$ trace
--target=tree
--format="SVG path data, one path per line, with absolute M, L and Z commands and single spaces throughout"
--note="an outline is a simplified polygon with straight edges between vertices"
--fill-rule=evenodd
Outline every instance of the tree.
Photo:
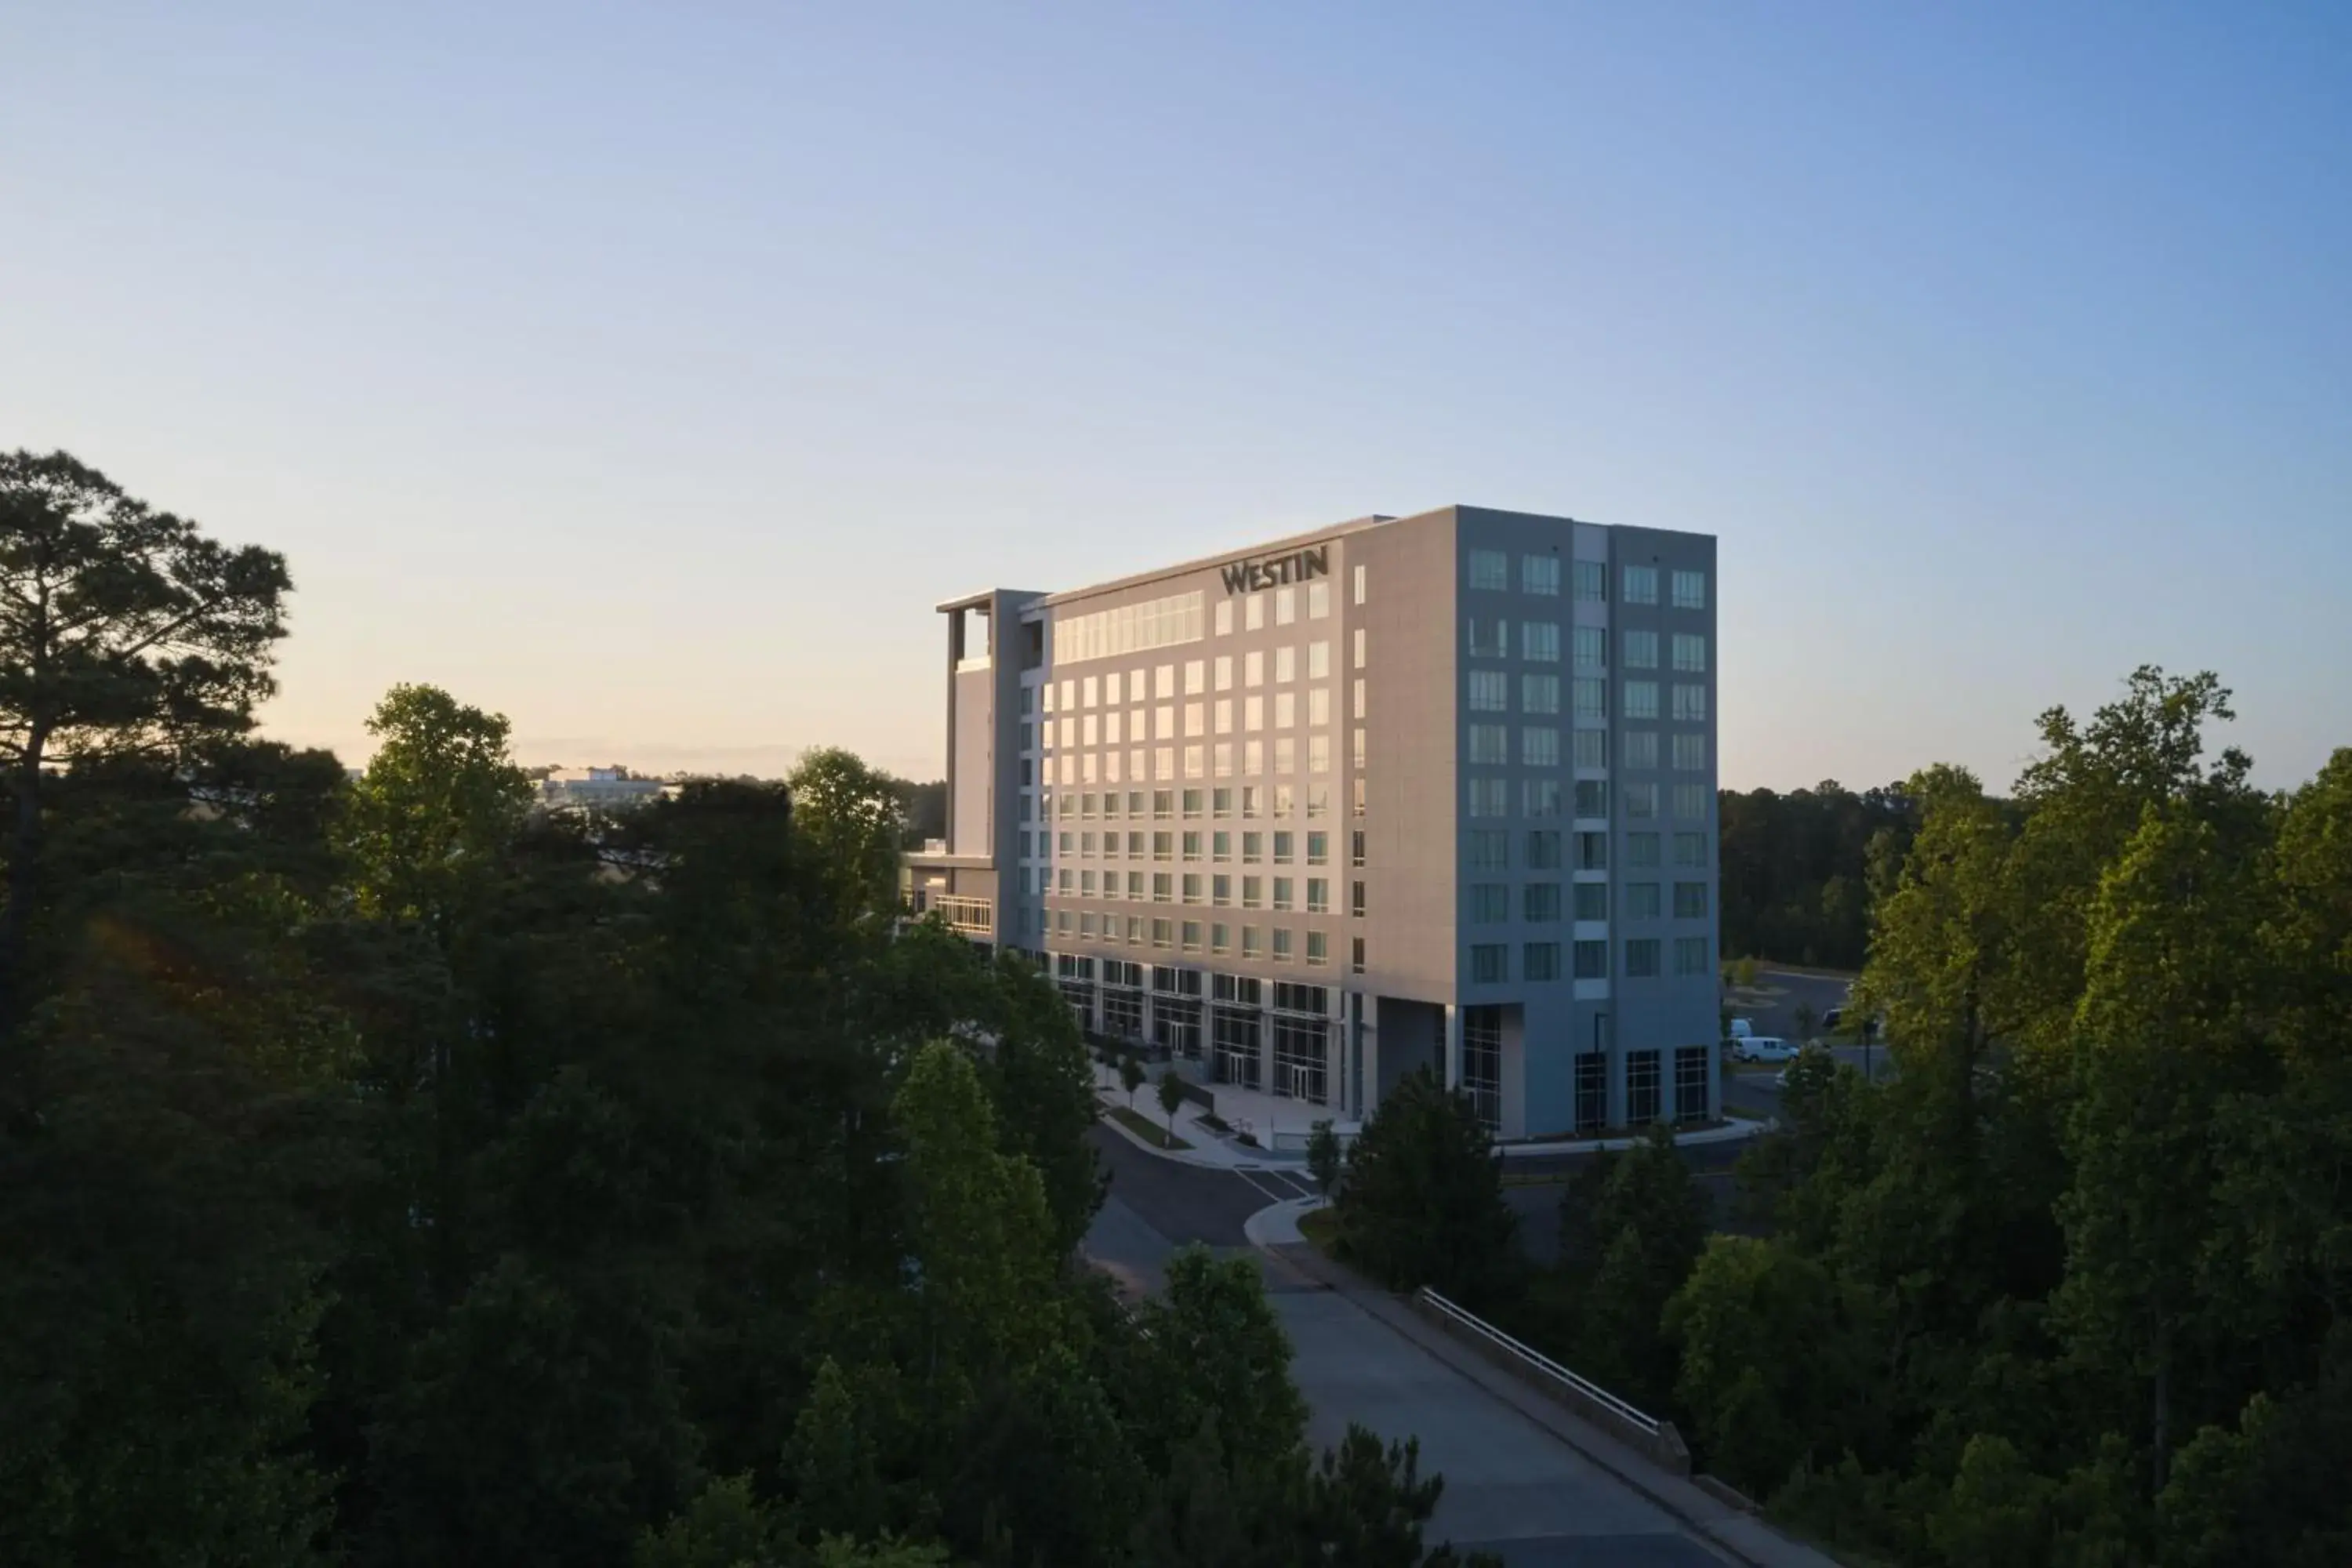
M 9 795 L 5 901 L 0 901 L 0 1040 L 19 1024 L 34 1000 L 26 971 L 27 942 L 42 885 L 45 778 L 52 768 L 88 758 L 130 754 L 177 760 L 208 742 L 247 731 L 256 706 L 274 689 L 269 668 L 290 584 L 281 557 L 254 545 L 232 549 L 205 536 L 194 523 L 131 498 L 104 475 L 59 451 L 43 457 L 21 450 L 0 456 L 0 771 Z M 16 1112 L 0 1101 L 0 1120 Z
M 1328 1199 L 1341 1172 L 1345 1152 L 1330 1118 L 1324 1118 L 1313 1121 L 1307 1149 L 1307 1161 L 1310 1173 L 1320 1194 Z
M 1133 1108 L 1135 1095 L 1146 1080 L 1147 1076 L 1144 1068 L 1135 1056 L 1123 1054 L 1120 1058 L 1119 1076 L 1123 1089 L 1129 1095 L 1130 1111 Z
M 786 779 L 800 835 L 819 870 L 819 879 L 845 919 L 855 921 L 890 913 L 898 908 L 898 879 L 904 807 L 901 783 L 845 750 L 825 747 L 804 753 Z
M 1171 1068 L 1163 1072 L 1158 1081 L 1157 1097 L 1167 1121 L 1169 1144 L 1172 1146 L 1174 1140 L 1173 1124 L 1175 1116 L 1184 1100 L 1183 1083 L 1176 1071 Z
M 1466 1094 L 1444 1089 L 1425 1067 L 1402 1079 L 1361 1131 L 1350 1153 L 1349 1178 L 1336 1205 L 1339 1253 L 1395 1289 L 1430 1288 L 1474 1306 L 1504 1293 L 1517 1266 L 1513 1242 L 1516 1217 L 1504 1200 L 1491 1139 Z
M 380 748 L 353 788 L 341 835 L 363 910 L 374 917 L 418 921 L 446 947 L 458 940 L 460 922 L 481 910 L 487 880 L 496 875 L 532 798 L 529 779 L 508 755 L 509 723 L 505 717 L 461 704 L 438 687 L 403 684 L 392 688 L 366 723 Z
M 1785 1247 L 1748 1237 L 1712 1237 L 1665 1310 L 1663 1327 L 1681 1350 L 1677 1399 L 1691 1416 L 1690 1431 L 1708 1468 L 1761 1494 L 1777 1486 L 1813 1451 L 1837 1440 L 1840 1418 L 1864 1396 L 1843 1353 L 1834 1287 L 1825 1269 Z
M 1812 1036 L 1817 1018 L 1816 1011 L 1809 1001 L 1800 1001 L 1792 1011 L 1800 1040 L 1809 1040 Z
M 1563 1210 L 1563 1268 L 1573 1283 L 1576 1320 L 1573 1363 L 1581 1374 L 1653 1408 L 1663 1407 L 1675 1385 L 1676 1360 L 1672 1342 L 1661 1331 L 1669 1301 L 1685 1281 L 1700 1253 L 1707 1230 L 1706 1204 L 1664 1124 L 1654 1124 L 1642 1142 L 1622 1155 L 1602 1155 L 1595 1163 L 1599 1187 L 1588 1210 L 1572 1199 Z

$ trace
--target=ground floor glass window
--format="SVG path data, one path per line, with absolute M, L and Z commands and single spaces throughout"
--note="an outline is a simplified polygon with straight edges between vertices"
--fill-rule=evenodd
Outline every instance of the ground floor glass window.
M 1465 1007 L 1463 1016 L 1463 1088 L 1469 1095 L 1480 1123 L 1491 1133 L 1499 1129 L 1502 1020 L 1502 1008 L 1493 1005 Z
M 1660 1113 L 1660 1071 L 1659 1052 L 1655 1049 L 1631 1051 L 1626 1056 L 1627 1126 L 1643 1126 L 1658 1120 Z
M 1686 1122 L 1705 1120 L 1707 1114 L 1708 1089 L 1708 1048 L 1701 1046 L 1677 1047 L 1675 1054 L 1675 1115 L 1677 1121 Z

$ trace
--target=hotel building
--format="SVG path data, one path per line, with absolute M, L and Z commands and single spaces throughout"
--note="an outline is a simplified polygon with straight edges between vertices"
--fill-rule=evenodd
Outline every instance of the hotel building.
M 1716 555 L 1713 537 L 1464 506 L 1405 517 L 1374 517 L 1069 592 L 988 591 L 939 605 L 947 620 L 948 837 L 908 859 L 909 898 L 975 940 L 1036 955 L 1091 1031 L 1162 1044 L 1212 1078 L 1362 1118 L 1403 1074 L 1426 1065 L 1467 1091 L 1500 1138 L 1533 1137 L 1717 1115 Z

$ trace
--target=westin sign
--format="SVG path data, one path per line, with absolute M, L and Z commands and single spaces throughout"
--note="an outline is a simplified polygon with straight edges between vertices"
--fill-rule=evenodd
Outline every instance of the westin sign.
M 1230 564 L 1222 569 L 1223 581 L 1229 595 L 1299 582 L 1328 574 L 1328 544 L 1253 562 Z

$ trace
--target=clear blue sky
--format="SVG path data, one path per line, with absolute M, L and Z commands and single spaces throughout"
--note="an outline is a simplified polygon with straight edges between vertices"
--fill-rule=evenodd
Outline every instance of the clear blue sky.
M 0 446 L 67 447 L 157 503 L 289 552 L 299 594 L 271 731 L 362 756 L 362 718 L 390 682 L 429 679 L 511 715 L 527 760 L 780 769 L 803 745 L 843 742 L 903 772 L 937 769 L 942 700 L 937 599 L 986 584 L 1064 587 L 1353 515 L 1469 502 L 1719 533 L 1726 784 L 1878 783 L 1941 759 L 2011 782 L 2045 704 L 2094 705 L 2139 661 L 2223 674 L 2264 783 L 2306 777 L 2352 726 L 2352 7 L 2265 5 L 131 5 L 17 2 L 0 17 Z

